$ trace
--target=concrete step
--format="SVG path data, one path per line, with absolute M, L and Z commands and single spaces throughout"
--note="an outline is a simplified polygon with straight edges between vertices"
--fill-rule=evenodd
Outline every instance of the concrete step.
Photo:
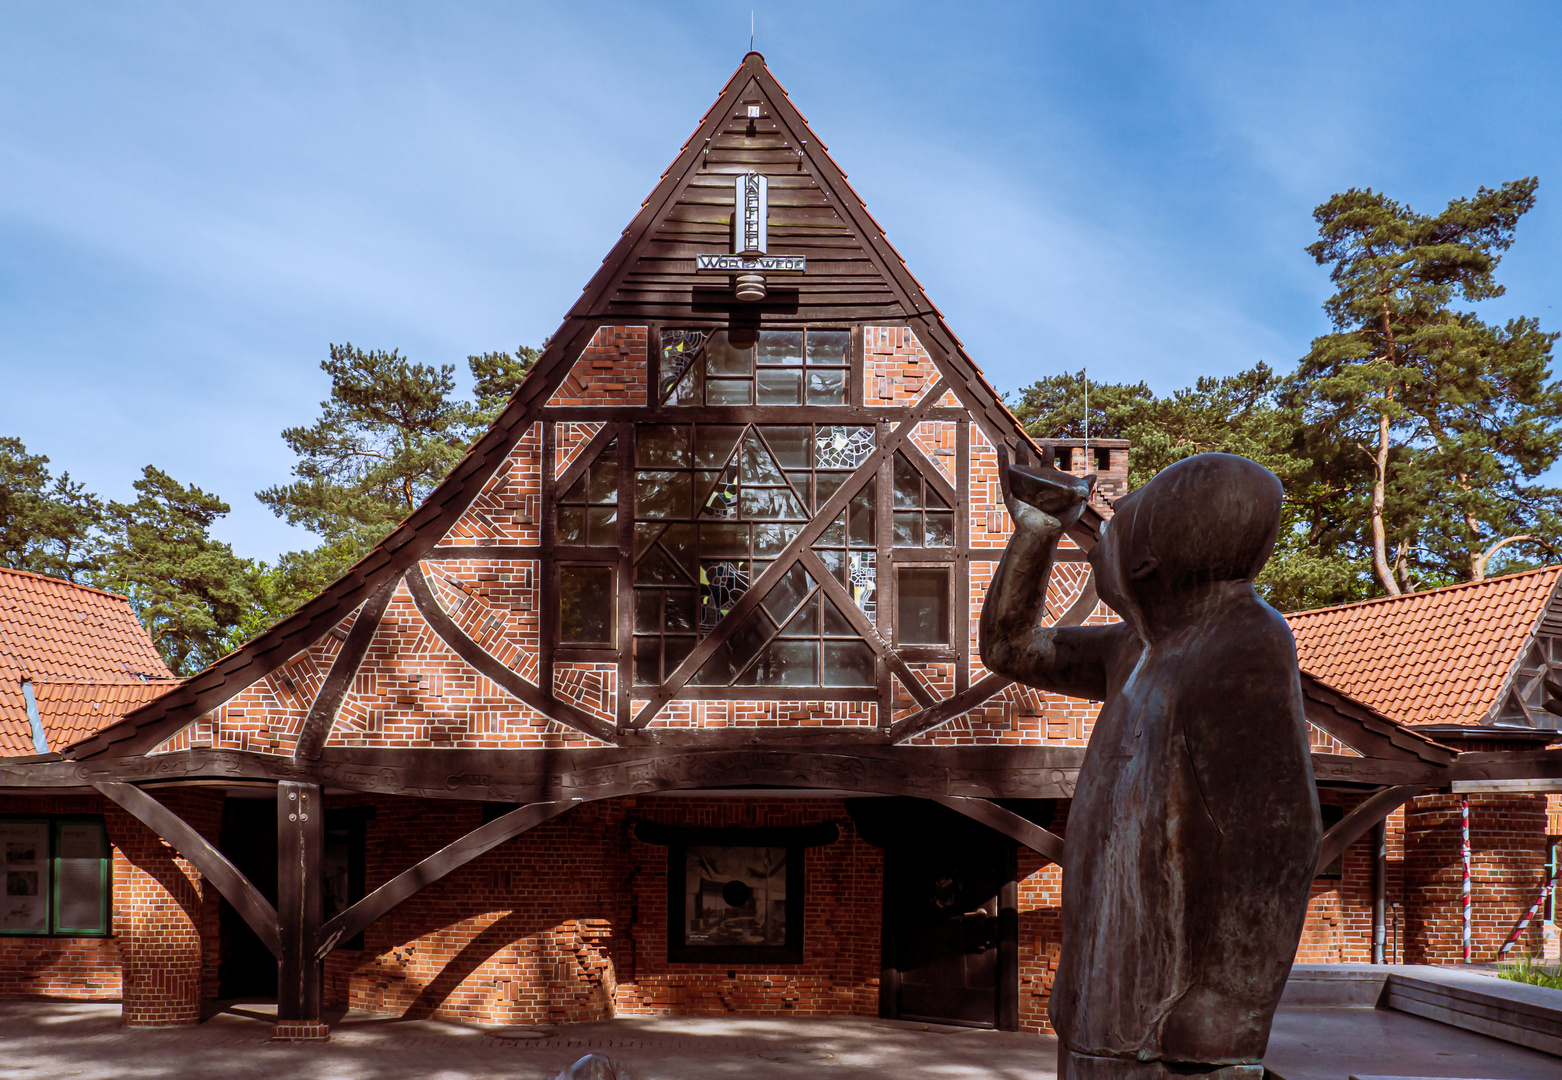
M 1281 1004 L 1376 1007 L 1393 1009 L 1562 1057 L 1562 990 L 1533 986 L 1458 967 L 1410 965 L 1294 964 Z

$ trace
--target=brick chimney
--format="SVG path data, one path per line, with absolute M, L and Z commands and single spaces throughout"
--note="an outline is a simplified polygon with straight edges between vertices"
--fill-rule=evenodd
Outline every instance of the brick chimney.
M 1087 448 L 1083 439 L 1041 439 L 1040 444 L 1055 448 L 1057 469 L 1081 476 L 1094 473 L 1099 477 L 1091 504 L 1106 517 L 1111 515 L 1111 502 L 1128 494 L 1128 477 L 1130 441 L 1121 439 L 1091 439 Z

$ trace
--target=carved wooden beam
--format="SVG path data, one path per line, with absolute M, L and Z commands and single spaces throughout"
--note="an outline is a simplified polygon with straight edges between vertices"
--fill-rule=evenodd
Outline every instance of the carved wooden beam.
M 988 800 L 964 797 L 934 796 L 932 800 L 975 820 L 1009 837 L 1053 862 L 1061 865 L 1065 842 L 1063 838 Z
M 532 803 L 505 814 L 464 835 L 390 880 L 321 926 L 315 957 L 321 960 L 342 941 L 353 938 L 395 907 L 422 889 L 502 843 L 579 804 L 570 800 Z
M 1425 785 L 1410 784 L 1391 787 L 1374 794 L 1351 811 L 1321 838 L 1317 867 L 1326 866 L 1340 856 L 1349 846 L 1396 809 L 1426 789 Z
M 274 956 L 281 957 L 281 950 L 277 912 L 255 887 L 229 860 L 194 829 L 156 799 L 132 785 L 118 782 L 98 782 L 93 785 L 98 791 L 124 809 L 168 843 L 218 889 L 251 928 Z
M 360 666 L 372 642 L 383 615 L 401 579 L 399 575 L 393 577 L 364 603 L 332 665 L 302 725 L 294 757 L 313 760 L 319 757 Z
M 631 722 L 634 728 L 644 728 L 684 687 L 789 570 L 846 508 L 851 499 L 877 474 L 878 469 L 911 434 L 920 420 L 948 387 L 941 379 L 926 395 L 911 417 L 895 427 L 876 449 L 862 461 L 796 536 L 786 546 L 715 627 L 690 653 L 661 687 L 647 688 L 647 703 Z
M 1452 769 L 1411 758 L 1375 758 L 1313 753 L 1312 758 L 1315 780 L 1321 783 L 1359 784 L 1376 787 L 1406 784 L 1419 784 L 1423 787 L 1446 787 L 1454 778 Z
M 610 743 L 616 735 L 614 726 L 593 715 L 548 695 L 502 663 L 463 631 L 438 603 L 419 567 L 415 565 L 408 569 L 405 579 L 417 608 L 432 629 L 448 646 L 477 671 L 529 706 L 561 724 Z

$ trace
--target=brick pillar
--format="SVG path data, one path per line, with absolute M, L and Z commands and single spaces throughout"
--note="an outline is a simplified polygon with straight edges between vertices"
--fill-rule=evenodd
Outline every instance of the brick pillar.
M 114 850 L 114 928 L 123 963 L 122 1022 L 127 1026 L 193 1025 L 199 1022 L 206 942 L 216 931 L 206 893 L 213 892 L 197 871 L 143 824 L 114 806 L 105 814 Z M 214 844 L 220 831 L 222 795 L 207 792 L 174 790 L 156 793 L 157 798 Z
M 1546 801 L 1544 795 L 1469 794 L 1471 843 L 1472 959 L 1477 962 L 1491 961 L 1521 916 L 1534 901 L 1544 883 L 1546 824 Z M 1417 797 L 1406 809 L 1404 842 L 1405 963 L 1456 963 L 1462 960 L 1462 872 L 1459 795 Z M 1540 927 L 1537 920 L 1514 948 L 1523 952 L 1541 949 Z

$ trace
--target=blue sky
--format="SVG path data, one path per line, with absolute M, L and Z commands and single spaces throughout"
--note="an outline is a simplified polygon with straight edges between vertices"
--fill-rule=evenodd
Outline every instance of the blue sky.
M 458 364 L 470 353 L 537 343 L 551 332 L 746 51 L 752 9 L 759 49 L 994 384 L 1011 391 L 1045 373 L 1088 364 L 1093 379 L 1147 381 L 1161 392 L 1263 361 L 1287 369 L 1322 330 L 1327 274 L 1307 257 L 1313 207 L 1338 190 L 1369 185 L 1423 210 L 1519 176 L 1540 175 L 1540 198 L 1498 274 L 1510 291 L 1486 315 L 1536 314 L 1548 330 L 1562 327 L 1562 4 L 767 3 L 312 3 L 0 4 L 0 359 L 7 433 L 106 496 L 124 498 L 147 462 L 223 496 L 235 509 L 217 530 L 241 554 L 265 558 L 312 541 L 273 518 L 251 493 L 287 477 L 293 460 L 278 431 L 313 418 L 328 385 L 318 366 L 331 341 L 399 350 L 420 362 Z

